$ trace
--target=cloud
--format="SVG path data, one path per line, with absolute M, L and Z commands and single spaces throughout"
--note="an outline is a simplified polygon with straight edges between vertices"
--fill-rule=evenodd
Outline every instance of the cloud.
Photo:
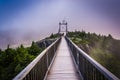
M 0 30 L 0 43 L 3 43 L 0 47 L 3 47 L 7 45 L 8 44 L 12 44 L 10 45 L 16 44 L 20 44 L 24 42 L 29 42 L 33 40 L 39 40 L 43 38 L 48 35 L 49 35 L 53 32 L 57 32 L 58 25 L 54 24 L 54 22 L 58 23 L 59 22 L 55 20 L 57 19 L 59 12 L 65 7 L 63 6 L 66 6 L 60 2 L 53 2 L 49 3 L 42 3 L 44 4 L 39 3 L 31 6 L 19 12 L 19 14 L 15 14 L 12 19 L 8 22 L 8 21 L 4 24 Z M 60 5 L 62 4 L 62 6 Z
M 110 2 L 106 3 L 108 2 L 102 0 L 101 2 L 93 0 L 91 2 L 87 0 L 88 1 L 82 0 L 41 0 L 37 2 L 35 2 L 32 4 L 30 3 L 29 5 L 21 8 L 16 12 L 15 11 L 12 13 L 7 15 L 11 16 L 12 17 L 7 17 L 4 23 L 3 21 L 0 29 L 0 47 L 5 46 L 8 44 L 15 44 L 28 43 L 32 41 L 33 40 L 39 40 L 51 34 L 52 33 L 56 33 L 58 30 L 58 25 L 59 21 L 61 21 L 65 18 L 67 21 L 69 30 L 73 30 L 77 29 L 78 30 L 82 30 L 82 29 L 87 31 L 99 33 L 104 34 L 111 34 L 116 38 L 120 38 L 119 36 L 119 32 L 120 28 L 119 29 L 120 24 L 118 23 L 119 21 L 119 19 L 111 17 L 110 15 L 113 15 L 110 13 L 108 13 L 113 11 L 114 15 L 118 13 L 117 12 L 119 13 L 118 9 L 120 9 L 119 7 L 112 7 Z M 108 11 L 107 9 L 107 5 L 109 9 Z M 118 15 L 117 15 L 118 17 L 120 16 Z M 23 5 L 19 6 L 20 7 Z M 105 6 L 105 10 L 104 8 Z M 115 12 L 114 10 L 115 8 Z

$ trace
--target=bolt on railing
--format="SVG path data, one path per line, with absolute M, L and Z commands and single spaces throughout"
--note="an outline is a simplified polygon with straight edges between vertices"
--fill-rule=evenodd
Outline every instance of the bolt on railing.
M 39 55 L 24 69 L 14 78 L 12 79 L 15 80 L 44 80 L 45 77 L 49 68 L 50 68 L 50 66 L 52 63 L 53 59 L 55 56 L 56 51 L 61 40 L 61 38 L 58 39 L 54 42 L 48 47 Z
M 78 70 L 78 71 L 80 74 L 81 76 L 82 74 L 83 80 L 120 80 L 119 78 L 118 78 L 114 75 L 101 65 L 93 59 L 82 50 L 76 45 L 68 38 L 66 37 L 67 42 L 72 54 L 74 58 L 74 61 Z

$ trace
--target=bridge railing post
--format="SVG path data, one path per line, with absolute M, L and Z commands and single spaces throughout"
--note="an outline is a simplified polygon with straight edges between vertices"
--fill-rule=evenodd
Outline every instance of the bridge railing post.
M 77 65 L 76 65 L 80 73 L 81 76 L 82 74 L 83 79 L 86 80 L 120 80 L 120 79 L 115 76 L 115 75 L 110 72 L 105 68 L 93 59 L 82 50 L 69 39 L 70 38 L 65 37 L 70 49 L 71 49 L 72 54 L 74 58 L 74 60 Z

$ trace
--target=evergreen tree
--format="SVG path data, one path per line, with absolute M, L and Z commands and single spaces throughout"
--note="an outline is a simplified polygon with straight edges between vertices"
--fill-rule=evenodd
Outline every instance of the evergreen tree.
M 29 49 L 29 54 L 37 56 L 35 55 L 38 55 L 41 51 L 41 50 L 37 44 L 33 41 L 31 47 Z
M 108 36 L 109 39 L 112 39 L 112 35 L 110 33 Z
M 0 48 L 0 56 L 2 54 L 2 50 Z
M 50 36 L 50 38 L 54 38 L 53 32 Z

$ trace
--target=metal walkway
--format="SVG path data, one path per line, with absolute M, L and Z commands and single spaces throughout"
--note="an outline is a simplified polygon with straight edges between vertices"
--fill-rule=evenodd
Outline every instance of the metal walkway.
M 56 56 L 51 68 L 49 72 L 48 71 L 47 80 L 80 80 L 80 78 L 77 72 L 73 62 L 72 57 L 69 50 L 67 43 L 64 37 L 63 36 L 60 44 L 57 50 Z

